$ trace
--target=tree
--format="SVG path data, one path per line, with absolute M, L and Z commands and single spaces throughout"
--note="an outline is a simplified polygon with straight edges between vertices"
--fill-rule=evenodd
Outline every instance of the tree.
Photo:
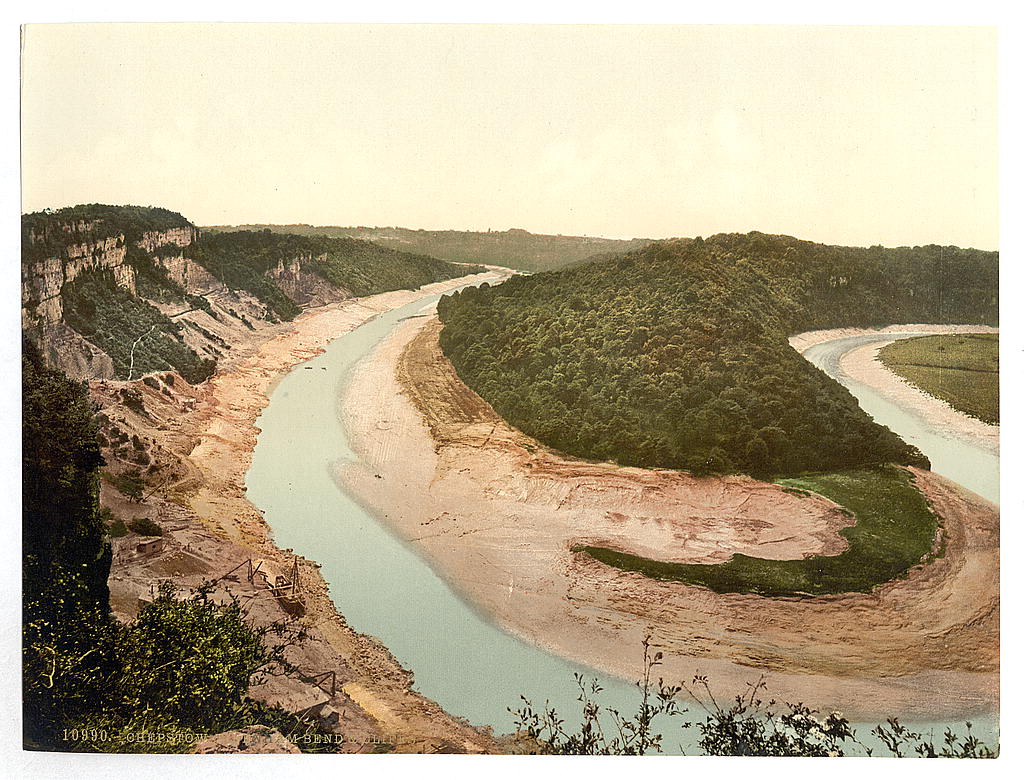
M 84 386 L 46 368 L 34 345 L 24 342 L 22 363 L 23 579 L 23 676 L 25 737 L 29 744 L 52 744 L 58 728 L 93 705 L 101 693 L 111 665 L 108 651 L 113 635 L 109 614 L 107 580 L 110 564 L 110 549 L 98 508 L 97 472 L 102 460 Z

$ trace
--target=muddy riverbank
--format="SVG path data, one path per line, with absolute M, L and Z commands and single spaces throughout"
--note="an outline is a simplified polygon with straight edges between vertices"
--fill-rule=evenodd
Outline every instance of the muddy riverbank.
M 402 323 L 356 370 L 344 396 L 343 416 L 359 461 L 341 469 L 342 484 L 417 549 L 455 590 L 507 630 L 562 656 L 626 679 L 636 679 L 640 641 L 649 632 L 666 651 L 665 678 L 688 679 L 696 672 L 709 675 L 723 692 L 735 692 L 765 673 L 773 695 L 839 709 L 861 719 L 879 718 L 895 712 L 906 718 L 953 719 L 996 711 L 998 684 L 998 515 L 994 507 L 932 473 L 915 470 L 916 482 L 941 515 L 946 529 L 946 555 L 872 592 L 807 599 L 770 599 L 749 595 L 728 595 L 612 569 L 570 550 L 576 543 L 610 541 L 672 560 L 722 560 L 734 551 L 782 557 L 839 549 L 838 523 L 827 501 L 800 501 L 775 487 L 743 477 L 697 479 L 677 472 L 625 468 L 564 458 L 506 425 L 484 401 L 463 385 L 439 349 L 437 319 L 419 318 Z

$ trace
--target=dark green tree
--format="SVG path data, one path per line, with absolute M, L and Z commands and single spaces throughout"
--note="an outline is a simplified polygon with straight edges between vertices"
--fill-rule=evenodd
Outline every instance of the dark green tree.
M 107 579 L 110 565 L 110 549 L 98 511 L 98 467 L 103 463 L 84 386 L 44 367 L 37 349 L 26 341 L 22 363 L 23 579 L 23 684 L 26 740 L 31 744 L 52 744 L 57 729 L 86 710 L 102 695 L 103 683 L 112 669 L 109 648 L 114 632 L 109 616 Z

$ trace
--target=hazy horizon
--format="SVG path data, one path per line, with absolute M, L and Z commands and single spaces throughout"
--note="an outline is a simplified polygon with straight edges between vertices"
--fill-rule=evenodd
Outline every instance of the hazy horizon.
M 94 202 L 161 206 L 181 213 L 198 225 L 301 224 L 320 226 L 389 226 L 429 230 L 505 230 L 629 239 L 760 231 L 839 245 L 951 245 L 998 249 L 996 36 L 994 28 L 829 27 L 74 24 L 24 27 L 22 103 L 23 212 Z

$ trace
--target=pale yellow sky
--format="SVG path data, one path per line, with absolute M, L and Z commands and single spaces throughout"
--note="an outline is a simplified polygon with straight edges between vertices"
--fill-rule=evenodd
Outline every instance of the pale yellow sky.
M 995 250 L 998 245 L 996 34 L 990 28 L 567 27 L 107 24 L 30 26 L 25 29 L 23 69 L 23 210 L 30 211 L 85 202 L 153 204 L 179 211 L 198 224 L 261 222 L 475 229 L 521 227 L 535 232 L 657 237 L 757 230 L 840 244 L 954 244 Z

